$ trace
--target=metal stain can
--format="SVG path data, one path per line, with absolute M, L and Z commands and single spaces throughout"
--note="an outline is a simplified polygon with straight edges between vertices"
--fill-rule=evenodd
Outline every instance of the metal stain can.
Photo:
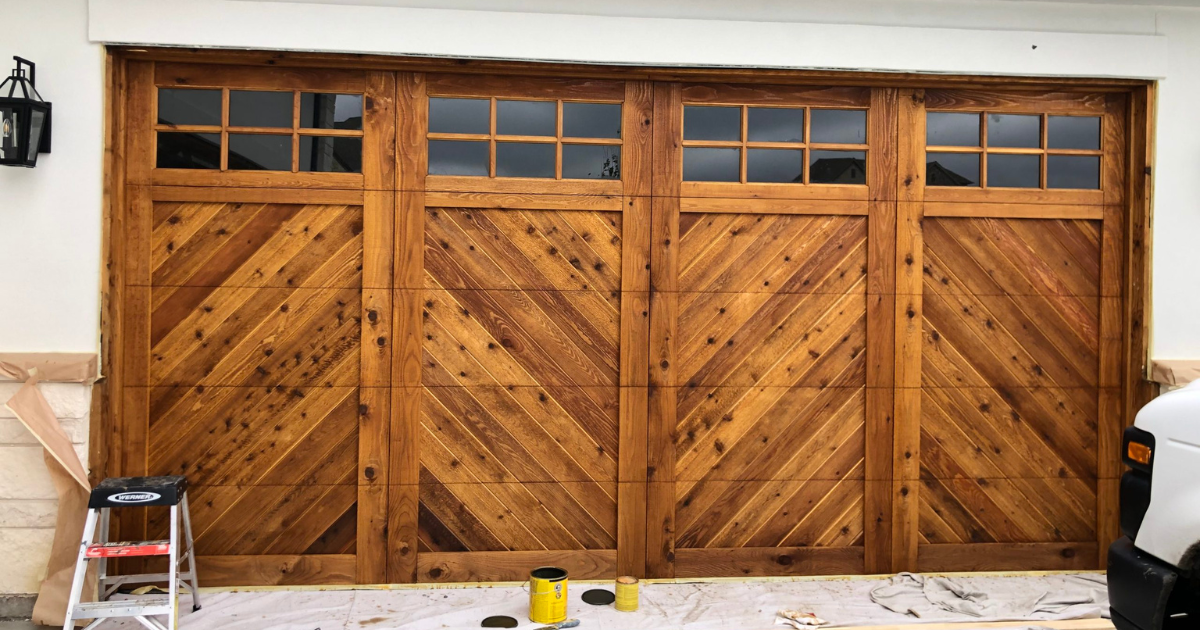
M 637 611 L 639 606 L 639 582 L 637 578 L 630 576 L 621 576 L 616 579 L 615 592 L 615 607 L 616 611 L 629 612 Z
M 550 624 L 564 621 L 567 616 L 567 588 L 568 582 L 566 569 L 557 567 L 539 567 L 530 572 L 530 608 L 529 617 L 534 623 Z

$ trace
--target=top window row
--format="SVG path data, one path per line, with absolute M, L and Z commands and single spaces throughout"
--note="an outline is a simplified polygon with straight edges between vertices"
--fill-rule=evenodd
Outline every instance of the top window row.
M 228 125 L 222 123 L 222 89 L 181 89 L 163 88 L 158 90 L 158 123 L 163 125 L 182 126 L 214 126 L 276 128 L 296 129 L 295 93 L 291 91 L 269 91 L 229 90 Z M 362 94 L 328 94 L 301 92 L 299 96 L 299 129 L 325 129 L 362 130 Z
M 866 144 L 866 110 L 816 109 L 775 107 L 746 107 L 744 120 L 742 106 L 684 106 L 684 141 L 708 141 L 790 143 L 804 143 L 807 136 L 811 136 L 809 142 L 819 144 Z M 809 121 L 806 127 L 805 111 L 809 111 Z
M 1092 116 L 1047 116 L 1044 138 L 1042 131 L 1042 116 L 1034 114 L 999 114 L 989 113 L 983 116 L 978 113 L 930 112 L 927 117 L 927 146 L 947 146 L 1076 150 L 1100 150 L 1101 118 Z M 986 119 L 986 134 L 982 123 Z
M 621 105 L 617 103 L 597 103 L 558 101 L 496 100 L 495 129 L 492 129 L 491 99 L 455 98 L 430 98 L 428 132 L 435 134 L 493 135 L 510 136 L 587 138 L 616 139 L 621 138 Z M 561 135 L 559 128 L 559 107 L 561 103 Z

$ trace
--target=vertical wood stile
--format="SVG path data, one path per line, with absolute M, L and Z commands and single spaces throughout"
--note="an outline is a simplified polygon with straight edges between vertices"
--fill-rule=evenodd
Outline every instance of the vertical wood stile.
M 676 403 L 675 333 L 678 315 L 678 259 L 679 199 L 682 176 L 682 85 L 675 83 L 657 83 L 654 87 L 651 236 L 649 398 L 649 414 L 647 438 L 647 576 L 655 578 L 674 577 L 674 535 L 675 497 L 674 478 Z
M 868 220 L 866 387 L 864 519 L 864 572 L 869 573 L 885 573 L 891 570 L 892 513 L 893 395 L 895 351 L 896 253 L 897 159 L 899 91 L 894 89 L 872 89 L 869 117 L 869 174 L 870 202 Z
M 1106 110 L 1102 118 L 1101 188 L 1104 196 L 1104 208 L 1101 237 L 1100 322 L 1097 458 L 1097 535 L 1100 567 L 1105 565 L 1108 546 L 1120 536 L 1119 515 L 1119 479 L 1123 471 L 1120 455 L 1121 434 L 1125 426 L 1124 412 L 1129 388 L 1125 386 L 1125 353 L 1128 337 L 1125 327 L 1126 225 L 1126 129 L 1128 125 L 1125 95 L 1109 95 Z
M 893 481 L 892 538 L 892 571 L 916 570 L 919 504 L 918 499 L 921 385 L 922 298 L 922 242 L 921 223 L 923 214 L 925 117 L 924 90 L 900 90 L 897 118 L 898 129 L 908 131 L 898 135 L 897 206 L 896 241 L 895 360 Z
M 107 58 L 109 91 L 106 112 L 106 159 L 103 249 L 101 333 L 102 360 L 101 373 L 105 378 L 97 384 L 99 395 L 93 398 L 94 420 L 89 427 L 89 465 L 92 484 L 110 476 L 119 476 L 121 439 L 117 424 L 121 414 L 123 375 L 121 370 L 123 354 L 122 334 L 125 292 L 126 177 L 127 81 L 125 60 L 110 53 Z
M 1156 394 L 1157 386 L 1149 380 L 1149 364 L 1148 357 L 1150 304 L 1148 298 L 1150 283 L 1148 256 L 1152 238 L 1150 227 L 1154 145 L 1155 86 L 1151 85 L 1134 91 L 1129 97 L 1128 126 L 1130 131 L 1127 146 L 1126 198 L 1128 209 L 1126 236 L 1127 245 L 1126 322 L 1128 346 L 1123 361 L 1128 370 L 1125 379 L 1129 391 L 1124 412 L 1124 421 L 1127 426 L 1133 423 L 1136 412 Z
M 149 419 L 149 385 L 151 305 L 150 278 L 150 238 L 153 212 L 149 186 L 153 161 L 155 106 L 154 63 L 130 62 L 126 72 L 128 92 L 126 144 L 131 161 L 126 168 L 127 181 L 124 213 L 125 237 L 123 350 L 121 415 L 118 421 L 121 449 L 119 473 L 125 476 L 147 475 L 147 435 Z M 117 524 L 117 534 L 125 540 L 142 540 L 146 538 L 147 516 L 145 509 L 122 514 Z M 120 562 L 121 570 L 138 571 L 142 569 L 143 561 Z
M 644 81 L 628 81 L 626 87 L 622 115 L 622 170 L 623 190 L 620 364 L 617 569 L 619 574 L 646 577 L 646 542 L 647 456 L 649 351 L 651 203 L 654 95 L 652 83 Z
M 393 303 L 394 351 L 391 380 L 391 464 L 389 494 L 389 554 L 387 568 L 388 581 L 399 583 L 416 581 L 419 461 L 418 442 L 421 396 L 421 299 L 423 282 L 424 188 L 427 165 L 427 146 L 425 140 L 428 116 L 425 74 L 401 73 L 396 77 L 397 89 L 396 175 L 395 261 Z
M 360 370 L 356 578 L 359 583 L 380 583 L 387 580 L 389 451 L 391 365 L 392 361 L 391 306 L 395 201 L 396 125 L 396 76 L 389 72 L 372 72 L 367 74 L 364 108 L 363 172 L 364 176 L 362 305 L 360 336 L 361 365 Z

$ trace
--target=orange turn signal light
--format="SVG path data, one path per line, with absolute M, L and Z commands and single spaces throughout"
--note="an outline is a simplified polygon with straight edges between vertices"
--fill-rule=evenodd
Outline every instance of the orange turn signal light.
M 1137 463 L 1145 465 L 1149 465 L 1151 459 L 1152 451 L 1150 447 L 1146 445 L 1131 441 L 1128 444 L 1127 451 L 1127 455 L 1130 460 Z

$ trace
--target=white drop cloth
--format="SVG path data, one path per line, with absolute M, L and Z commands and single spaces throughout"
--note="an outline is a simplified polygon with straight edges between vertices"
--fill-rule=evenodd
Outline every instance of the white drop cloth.
M 901 573 L 871 590 L 870 599 L 891 611 L 914 616 L 924 622 L 946 619 L 949 614 L 958 619 L 963 615 L 982 621 L 1001 621 L 1037 619 L 1070 619 L 1101 618 L 1109 609 L 1105 578 L 1099 575 L 1089 574 L 1048 577 L 1036 583 L 1005 583 L 1003 590 L 990 592 L 983 586 L 969 580 Z
M 203 610 L 192 614 L 185 595 L 180 630 L 465 630 L 479 628 L 481 619 L 491 615 L 509 615 L 519 620 L 521 630 L 540 627 L 527 619 L 528 594 L 520 585 L 491 587 L 396 589 L 203 592 Z M 569 582 L 569 616 L 581 619 L 580 630 L 779 630 L 773 623 L 778 609 L 808 610 L 838 626 L 873 625 L 937 621 L 983 621 L 977 617 L 948 611 L 934 620 L 894 612 L 871 601 L 871 590 L 890 584 L 887 579 L 832 579 L 787 581 L 737 581 L 641 584 L 640 611 L 620 613 L 611 606 L 589 606 L 579 598 L 589 588 L 612 588 L 612 583 Z M 969 577 L 954 579 L 966 589 L 988 593 L 992 597 L 1022 597 L 1031 592 L 1066 592 L 1084 588 L 1079 580 L 1057 576 Z M 1034 613 L 1014 624 L 1015 629 L 1035 621 L 1064 618 L 1059 614 Z M 133 630 L 140 627 L 128 620 L 101 625 L 99 630 Z

